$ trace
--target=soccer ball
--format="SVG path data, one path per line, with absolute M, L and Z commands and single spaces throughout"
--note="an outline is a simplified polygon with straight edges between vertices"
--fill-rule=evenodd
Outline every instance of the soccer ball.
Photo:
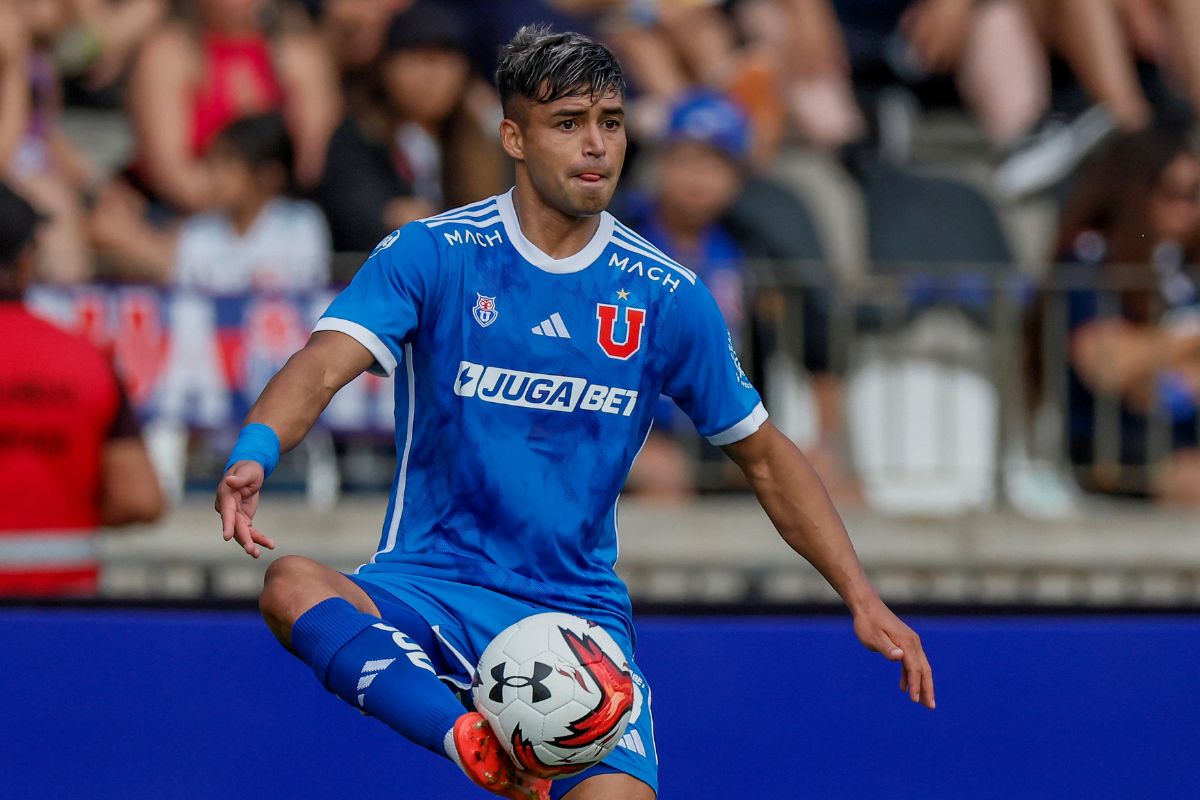
M 609 634 L 596 624 L 564 613 L 543 613 L 524 618 L 497 635 L 481 655 L 472 690 L 474 703 L 519 767 L 537 777 L 554 778 L 578 773 L 607 756 L 619 742 L 639 700 L 626 657 Z

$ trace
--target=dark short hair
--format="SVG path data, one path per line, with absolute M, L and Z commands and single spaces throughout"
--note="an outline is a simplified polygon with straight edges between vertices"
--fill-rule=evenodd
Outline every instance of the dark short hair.
M 225 151 L 254 168 L 275 164 L 284 168 L 289 186 L 292 181 L 294 147 L 282 115 L 276 111 L 236 119 L 220 131 L 213 141 L 212 148 Z
M 584 35 L 574 32 L 555 32 L 546 24 L 523 26 L 502 49 L 500 62 L 495 77 L 505 115 L 509 116 L 512 100 L 521 97 L 540 103 L 550 103 L 565 97 L 587 96 L 593 100 L 610 92 L 624 95 L 626 82 L 617 59 L 609 48 Z

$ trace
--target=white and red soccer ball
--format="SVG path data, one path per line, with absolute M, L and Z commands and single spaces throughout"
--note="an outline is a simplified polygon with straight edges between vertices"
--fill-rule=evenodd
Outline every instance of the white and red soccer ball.
M 640 704 L 627 657 L 609 634 L 596 624 L 564 613 L 541 613 L 521 620 L 498 634 L 481 655 L 473 687 L 475 708 L 484 716 L 518 766 L 533 775 L 550 778 L 574 774 L 605 758 L 617 745 Z

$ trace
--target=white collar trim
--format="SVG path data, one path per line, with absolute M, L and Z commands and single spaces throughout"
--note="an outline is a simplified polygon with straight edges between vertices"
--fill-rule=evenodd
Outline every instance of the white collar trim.
M 577 253 L 561 259 L 555 259 L 542 251 L 525 237 L 520 227 L 513 200 L 514 188 L 496 198 L 501 220 L 510 240 L 520 255 L 537 268 L 550 273 L 563 274 L 578 272 L 586 268 L 598 259 L 609 242 L 615 223 L 614 219 L 607 211 L 601 212 L 599 225 L 591 240 Z

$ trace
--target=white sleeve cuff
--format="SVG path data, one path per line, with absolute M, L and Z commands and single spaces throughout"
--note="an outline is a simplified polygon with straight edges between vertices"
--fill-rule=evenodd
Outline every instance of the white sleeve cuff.
M 707 437 L 708 441 L 715 446 L 722 446 L 734 443 L 743 439 L 756 432 L 768 418 L 768 414 L 761 401 L 749 415 L 733 426 L 720 433 Z
M 337 331 L 347 335 L 359 342 L 375 357 L 377 370 L 374 366 L 368 371 L 386 377 L 392 375 L 398 365 L 398 360 L 377 335 L 365 327 L 357 323 L 339 318 L 324 317 L 319 319 L 313 331 Z

